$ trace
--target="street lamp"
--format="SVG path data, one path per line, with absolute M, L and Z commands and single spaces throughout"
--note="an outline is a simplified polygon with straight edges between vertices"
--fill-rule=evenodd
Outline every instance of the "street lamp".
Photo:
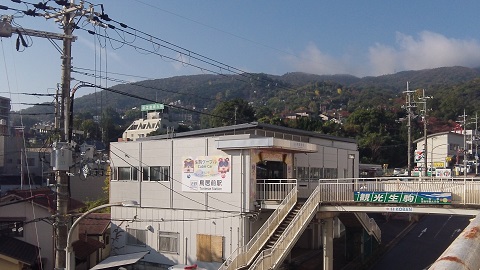
M 448 155 L 448 148 L 449 144 L 448 143 L 444 144 L 440 144 L 435 146 L 434 147 L 432 142 L 431 146 L 432 144 L 432 149 L 430 151 L 430 167 L 433 168 L 434 166 L 434 150 L 438 147 L 443 146 L 447 146 L 447 157 Z M 444 167 L 446 167 L 445 165 L 444 163 Z M 441 153 L 440 154 L 441 156 Z
M 69 270 L 75 270 L 75 260 L 72 243 L 71 244 L 72 235 L 76 227 L 82 219 L 86 217 L 88 215 L 98 210 L 103 209 L 108 207 L 117 206 L 131 207 L 139 205 L 137 201 L 122 201 L 124 202 L 119 202 L 106 204 L 98 206 L 89 210 L 81 215 L 80 217 L 75 220 L 68 232 L 67 241 L 67 245 L 65 250 L 67 254 L 66 259 L 66 269 Z
M 355 154 L 348 154 L 348 159 L 351 159 L 352 161 L 352 179 L 355 178 L 355 173 L 354 175 L 355 169 Z

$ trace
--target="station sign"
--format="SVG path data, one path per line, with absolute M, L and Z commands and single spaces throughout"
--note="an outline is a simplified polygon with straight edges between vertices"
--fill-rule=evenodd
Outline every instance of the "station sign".
M 381 203 L 392 203 L 415 204 L 451 204 L 452 200 L 452 192 L 383 192 L 361 191 L 355 191 L 354 194 L 354 201 L 358 202 Z
M 148 111 L 159 110 L 163 110 L 164 108 L 164 104 L 156 103 L 152 104 L 149 104 L 141 105 L 141 111 Z

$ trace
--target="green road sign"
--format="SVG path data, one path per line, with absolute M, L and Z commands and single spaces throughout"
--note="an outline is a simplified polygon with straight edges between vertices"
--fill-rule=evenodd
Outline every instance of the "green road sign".
M 158 110 L 162 110 L 164 109 L 164 105 L 163 104 L 155 103 L 153 104 L 149 104 L 141 105 L 141 111 L 145 111 Z
M 449 192 L 380 192 L 362 191 L 354 192 L 354 201 L 360 202 L 381 203 L 393 203 L 416 204 L 451 204 L 452 200 L 452 194 Z

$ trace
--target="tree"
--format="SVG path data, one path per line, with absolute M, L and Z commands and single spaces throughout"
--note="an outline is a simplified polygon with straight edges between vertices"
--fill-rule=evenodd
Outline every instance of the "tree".
M 256 120 L 255 111 L 245 100 L 241 99 L 235 99 L 229 101 L 223 102 L 216 106 L 214 110 L 213 110 L 209 119 L 209 125 L 212 127 L 217 127 L 230 125 L 254 121 Z

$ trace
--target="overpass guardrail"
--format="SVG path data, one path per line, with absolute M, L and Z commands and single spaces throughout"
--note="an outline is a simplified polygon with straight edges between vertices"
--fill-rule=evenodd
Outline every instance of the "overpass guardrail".
M 480 205 L 480 177 L 469 177 L 465 178 L 461 177 L 448 178 L 416 177 L 383 177 L 381 178 L 356 178 L 334 179 L 319 179 L 317 183 L 320 187 L 320 195 L 322 202 L 359 202 L 355 198 L 355 194 L 371 192 L 373 194 L 391 194 L 406 193 L 410 194 L 423 193 L 451 194 L 451 202 L 449 198 L 449 203 L 453 204 L 472 205 Z

